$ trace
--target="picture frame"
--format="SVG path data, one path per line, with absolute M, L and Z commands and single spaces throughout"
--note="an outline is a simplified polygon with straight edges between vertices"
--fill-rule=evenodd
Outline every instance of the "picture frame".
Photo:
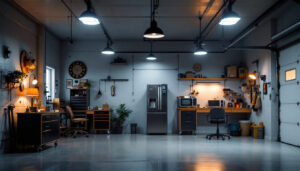
M 84 86 L 87 81 L 88 83 L 88 79 L 80 79 L 79 82 L 79 87 L 83 87 Z
M 66 83 L 67 87 L 67 89 L 71 89 L 73 86 L 73 80 L 71 79 L 67 79 Z
M 292 69 L 286 70 L 285 73 L 285 81 L 288 82 L 286 81 L 291 81 L 296 80 L 296 68 L 294 68 Z
M 80 81 L 79 79 L 74 79 L 73 82 L 73 87 L 79 87 Z

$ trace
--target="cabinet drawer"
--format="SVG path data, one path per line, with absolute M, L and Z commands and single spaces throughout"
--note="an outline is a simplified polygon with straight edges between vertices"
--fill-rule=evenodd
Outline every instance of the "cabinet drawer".
M 95 121 L 94 124 L 94 129 L 109 129 L 109 122 L 107 121 Z
M 48 122 L 42 124 L 42 131 L 44 131 L 50 129 L 55 129 L 59 128 L 59 122 L 57 121 L 51 121 L 53 122 L 48 121 Z
M 59 119 L 59 115 L 43 115 L 42 118 L 43 123 L 45 121 L 58 120 Z

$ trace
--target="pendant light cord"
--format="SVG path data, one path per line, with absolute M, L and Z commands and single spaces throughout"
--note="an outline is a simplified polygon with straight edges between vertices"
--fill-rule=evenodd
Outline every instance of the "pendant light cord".
M 150 53 L 152 56 L 153 48 L 152 39 L 151 41 L 150 39 Z
M 198 41 L 199 47 L 201 46 L 202 38 L 202 17 L 199 11 L 199 18 L 198 16 L 199 20 L 199 37 Z

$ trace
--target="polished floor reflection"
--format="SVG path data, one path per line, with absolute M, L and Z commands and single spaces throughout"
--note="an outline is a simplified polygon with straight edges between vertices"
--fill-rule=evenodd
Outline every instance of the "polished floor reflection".
M 190 135 L 182 136 L 175 135 L 161 136 L 137 135 L 90 135 L 90 138 L 80 137 L 75 139 L 71 138 L 64 138 L 60 140 L 57 148 L 52 147 L 39 153 L 4 154 L 0 154 L 0 170 L 21 170 L 27 171 L 44 170 L 48 171 L 57 170 L 71 171 L 82 170 L 96 170 L 113 171 L 117 170 L 144 171 L 152 170 L 165 171 L 187 170 L 196 171 L 234 171 L 249 170 L 254 171 L 265 170 L 269 171 L 280 170 L 299 170 L 300 166 L 300 148 L 276 142 L 272 142 L 263 140 L 255 140 L 251 138 L 233 138 L 229 141 L 215 140 L 208 141 L 202 136 L 194 136 Z

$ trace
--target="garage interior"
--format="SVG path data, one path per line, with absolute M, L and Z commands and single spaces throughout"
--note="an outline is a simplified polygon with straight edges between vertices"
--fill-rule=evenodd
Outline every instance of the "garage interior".
M 300 153 L 300 62 L 300 0 L 109 0 L 1 0 L 0 5 L 0 122 L 0 170 L 202 170 L 298 170 Z

